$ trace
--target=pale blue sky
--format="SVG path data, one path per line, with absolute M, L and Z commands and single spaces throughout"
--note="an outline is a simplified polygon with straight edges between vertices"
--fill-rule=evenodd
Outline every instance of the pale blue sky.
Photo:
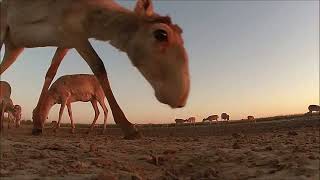
M 157 12 L 163 15 L 169 14 L 175 23 L 179 24 L 184 30 L 183 34 L 190 61 L 191 87 L 190 95 L 187 106 L 182 109 L 172 109 L 165 105 L 159 103 L 154 96 L 152 88 L 137 70 L 133 67 L 125 54 L 115 49 L 105 42 L 91 41 L 94 47 L 105 63 L 114 93 L 120 105 L 130 121 L 134 123 L 151 123 L 172 122 L 174 118 L 186 118 L 190 116 L 196 116 L 198 121 L 207 116 L 213 114 L 229 113 L 232 119 L 240 119 L 250 115 L 258 117 L 265 116 L 306 112 L 308 104 L 319 104 L 319 1 L 313 1 L 184 1 L 155 1 L 154 5 Z M 23 106 L 23 118 L 31 119 L 32 110 L 35 106 L 41 90 L 45 74 L 54 52 L 55 48 L 49 47 L 47 48 L 26 49 L 14 65 L 3 74 L 1 79 L 9 82 L 13 89 L 13 101 Z M 91 73 L 89 68 L 75 51 L 71 50 L 61 65 L 56 78 L 62 75 L 76 73 Z M 93 122 L 93 111 L 90 103 L 74 103 L 73 109 L 76 122 L 87 123 Z M 57 119 L 59 106 L 57 104 L 50 113 L 49 121 Z M 118 1 L 123 5 L 130 8 L 134 6 L 135 1 Z M 70 122 L 65 110 L 63 122 Z M 110 110 L 108 121 L 114 122 Z M 97 122 L 102 123 L 102 114 Z

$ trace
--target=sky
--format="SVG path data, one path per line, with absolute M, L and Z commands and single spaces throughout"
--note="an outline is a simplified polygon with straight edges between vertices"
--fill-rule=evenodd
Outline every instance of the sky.
M 172 109 L 168 106 L 160 103 L 155 98 L 153 89 L 131 63 L 126 54 L 115 49 L 106 42 L 90 40 L 104 63 L 107 70 L 112 89 L 119 104 L 131 123 L 163 123 L 174 122 L 174 118 L 186 118 L 194 116 L 197 122 L 210 115 L 227 112 L 232 120 L 245 118 L 249 115 L 260 117 L 301 113 L 305 113 L 309 104 L 319 104 L 319 1 L 185 1 L 181 0 L 171 1 L 154 1 L 155 11 L 162 15 L 170 15 L 173 21 L 183 28 L 183 36 L 189 59 L 191 86 L 189 98 L 186 107 L 179 109 Z M 31 115 L 39 97 L 46 72 L 49 66 L 55 50 L 53 47 L 26 49 L 19 57 L 17 61 L 1 76 L 1 80 L 8 81 L 12 87 L 12 98 L 15 104 L 19 104 L 23 107 L 22 118 L 31 119 Z M 65 74 L 91 73 L 90 69 L 75 50 L 70 50 L 59 68 L 55 79 Z M 90 103 L 77 102 L 72 104 L 75 123 L 91 123 L 95 114 Z M 60 106 L 56 104 L 50 112 L 48 121 L 57 120 Z M 135 1 L 117 1 L 127 8 L 133 9 Z M 70 123 L 65 109 L 62 123 Z M 114 123 L 110 108 L 109 107 L 108 123 Z M 103 113 L 101 113 L 97 123 L 103 123 Z M 4 48 L 2 48 L 1 57 L 3 57 Z

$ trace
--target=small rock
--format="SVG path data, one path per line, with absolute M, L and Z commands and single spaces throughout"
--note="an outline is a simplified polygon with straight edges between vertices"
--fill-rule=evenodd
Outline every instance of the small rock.
M 77 169 L 84 169 L 89 167 L 89 165 L 84 162 L 79 161 L 75 161 L 75 162 L 71 164 L 71 167 Z
M 89 152 L 97 152 L 98 150 L 97 146 L 95 144 L 91 144 L 90 147 Z
M 265 149 L 265 150 L 270 151 L 274 150 L 273 149 L 271 146 L 267 146 Z
M 117 180 L 117 179 L 112 173 L 106 172 L 102 172 L 104 173 L 100 173 L 95 180 Z
M 175 154 L 176 152 L 176 150 L 166 150 L 162 153 L 165 154 Z
M 239 138 L 243 138 L 245 136 L 241 133 L 234 133 L 233 132 L 232 137 L 238 139 Z
M 187 164 L 188 167 L 193 167 L 194 165 L 194 164 L 190 162 L 190 163 Z
M 133 174 L 135 175 L 132 175 L 131 179 L 134 180 L 142 180 L 142 176 L 141 178 L 138 174 Z
M 201 140 L 198 138 L 193 138 L 193 141 L 197 142 Z
M 232 145 L 233 149 L 240 149 L 240 145 L 236 142 Z
M 4 169 L 0 169 L 0 175 L 3 176 L 7 175 L 11 172 L 9 171 Z
M 142 180 L 142 179 L 139 175 L 132 173 L 125 173 L 121 174 L 118 178 L 118 180 Z
M 315 154 L 312 154 L 307 157 L 312 160 L 316 160 L 317 158 L 313 155 Z
M 207 168 L 209 169 L 205 170 L 204 175 L 204 177 L 210 178 L 215 177 L 217 177 L 219 172 L 215 169 L 213 168 Z
M 298 133 L 294 131 L 290 131 L 289 130 L 288 135 L 294 136 L 298 135 Z

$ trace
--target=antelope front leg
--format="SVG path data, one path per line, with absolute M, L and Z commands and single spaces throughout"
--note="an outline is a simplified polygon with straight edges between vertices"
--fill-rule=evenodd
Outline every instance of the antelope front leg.
M 86 40 L 76 48 L 78 52 L 87 63 L 90 67 L 94 74 L 97 78 L 99 80 L 100 84 L 104 91 L 106 97 L 109 103 L 115 121 L 121 128 L 125 135 L 125 139 L 134 139 L 139 138 L 142 136 L 141 135 L 137 129 L 129 122 L 118 104 L 115 98 L 111 89 L 107 75 L 106 70 L 102 61 L 93 48 L 88 40 Z
M 17 47 L 11 43 L 11 40 L 7 38 L 6 43 L 4 56 L 0 65 L 0 75 L 8 69 L 16 60 L 19 55 L 20 55 L 24 48 L 21 48 Z
M 55 53 L 50 66 L 46 74 L 45 79 L 44 85 L 43 85 L 41 93 L 39 98 L 38 103 L 36 107 L 40 107 L 39 106 L 43 99 L 52 81 L 56 74 L 57 70 L 60 65 L 62 61 L 69 49 L 63 48 L 57 48 L 56 52 Z
M 89 129 L 88 133 L 93 130 L 95 124 L 97 120 L 100 113 L 97 105 L 97 100 L 92 100 L 91 103 L 95 113 L 95 116 L 93 121 L 90 127 L 90 131 Z
M 7 128 L 10 129 L 11 129 L 11 124 L 13 120 L 13 116 L 12 118 L 13 115 L 9 112 L 8 113 L 8 119 L 7 117 L 8 121 Z
M 72 130 L 71 128 L 71 133 L 75 133 L 75 127 L 73 119 L 72 111 L 71 107 L 71 103 L 69 101 L 67 104 L 68 113 L 70 118 L 71 124 Z
M 34 110 L 35 114 L 37 114 L 39 110 L 39 108 L 41 104 L 44 100 L 45 98 L 45 94 L 46 94 L 51 83 L 56 74 L 57 70 L 63 59 L 68 51 L 68 49 L 64 48 L 57 48 L 56 52 L 55 53 L 50 66 L 46 74 L 45 80 L 37 105 Z M 36 118 L 33 119 L 34 126 L 32 132 L 33 135 L 37 135 L 42 133 L 42 129 L 41 120 Z
M 3 123 L 4 119 L 4 114 L 5 106 L 4 108 L 5 104 L 4 102 L 1 102 L 0 105 L 1 110 L 0 108 L 1 113 L 0 111 L 1 115 L 0 113 L 0 129 L 2 133 L 2 131 L 4 127 L 4 123 L 3 125 L 4 121 Z
M 66 105 L 66 101 L 63 101 L 60 108 L 59 112 L 59 116 L 58 123 L 57 122 L 55 129 L 54 127 L 54 131 L 55 133 L 57 129 L 60 128 L 60 124 L 63 112 Z
M 104 123 L 103 130 L 103 134 L 105 134 L 106 129 L 107 117 L 108 111 L 106 106 L 104 102 L 104 99 L 100 100 L 99 99 L 99 104 L 100 104 L 104 112 Z

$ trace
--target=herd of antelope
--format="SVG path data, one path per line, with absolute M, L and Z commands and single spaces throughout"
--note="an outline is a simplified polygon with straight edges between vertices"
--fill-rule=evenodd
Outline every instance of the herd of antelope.
M 308 112 L 304 114 L 307 115 L 311 115 L 311 117 L 314 113 L 313 112 L 317 113 L 318 112 L 320 116 L 320 106 L 318 105 L 309 105 L 308 108 Z M 175 119 L 175 123 L 177 124 L 188 123 L 195 123 L 195 117 L 191 117 L 187 119 Z M 212 123 L 214 121 L 218 122 L 219 116 L 220 115 L 211 115 L 206 118 L 203 119 L 202 122 L 208 122 Z M 228 123 L 230 116 L 226 113 L 222 113 L 220 117 L 221 117 L 221 121 L 227 121 Z M 250 115 L 245 119 L 241 119 L 243 120 L 247 120 L 256 123 L 256 120 L 254 116 Z
M 63 111 L 66 105 L 67 107 L 71 123 L 71 132 L 74 133 L 75 129 L 72 113 L 71 107 L 71 103 L 80 101 L 85 102 L 91 102 L 95 113 L 95 116 L 92 123 L 90 127 L 90 131 L 92 131 L 94 127 L 99 115 L 99 110 L 97 104 L 98 102 L 102 108 L 104 112 L 104 121 L 103 132 L 105 132 L 106 127 L 106 123 L 108 111 L 104 101 L 105 96 L 101 87 L 98 81 L 94 75 L 84 74 L 76 74 L 70 75 L 63 76 L 57 79 L 48 90 L 48 94 L 47 101 L 40 106 L 43 118 L 47 118 L 49 112 L 53 105 L 60 104 L 60 108 L 58 122 L 54 121 L 52 128 L 55 130 L 60 127 L 60 123 Z M 8 113 L 8 128 L 10 128 L 11 122 L 15 122 L 17 128 L 20 124 L 21 114 L 21 105 L 14 105 L 11 99 L 11 87 L 8 82 L 4 81 L 0 81 L 1 93 L 0 92 L 1 104 L 1 128 L 3 128 L 3 121 L 4 113 Z M 196 119 L 195 117 L 191 117 L 186 119 L 175 119 L 176 124 L 189 123 L 195 123 Z M 320 112 L 320 106 L 316 105 L 309 105 L 307 114 L 312 115 L 313 112 Z M 216 121 L 217 123 L 220 115 L 211 115 L 201 121 L 204 122 L 211 122 Z M 222 121 L 227 121 L 231 118 L 227 113 L 222 113 L 220 117 Z M 256 122 L 254 116 L 249 115 L 246 119 L 251 121 Z
M 66 75 L 59 78 L 55 81 L 49 89 L 47 93 L 47 99 L 39 108 L 42 110 L 40 115 L 47 120 L 50 109 L 56 104 L 60 104 L 60 108 L 58 121 L 52 121 L 52 128 L 56 131 L 60 126 L 62 116 L 65 106 L 67 106 L 68 112 L 70 118 L 71 126 L 71 132 L 74 133 L 75 131 L 75 127 L 72 114 L 71 103 L 76 102 L 91 102 L 95 115 L 88 132 L 92 131 L 96 124 L 99 114 L 98 103 L 102 108 L 104 112 L 104 118 L 103 133 L 106 129 L 106 124 L 108 111 L 105 102 L 105 96 L 103 90 L 100 85 L 98 81 L 94 75 L 84 74 L 76 74 L 72 75 Z M 11 128 L 11 124 L 13 121 L 18 128 L 20 126 L 21 114 L 21 105 L 14 105 L 11 96 L 11 87 L 9 83 L 5 81 L 0 81 L 0 97 L 1 119 L 1 130 L 3 127 L 4 112 L 8 114 L 8 128 Z M 175 123 L 179 124 L 186 123 L 196 123 L 196 117 L 190 117 L 186 119 L 175 119 Z M 320 105 L 310 105 L 306 114 L 310 115 L 315 114 L 312 112 L 320 112 Z M 218 122 L 219 115 L 211 115 L 201 121 L 204 122 L 210 122 L 210 123 L 214 121 Z M 220 117 L 222 121 L 229 121 L 230 117 L 227 113 L 223 112 Z M 254 116 L 250 115 L 246 119 L 253 122 L 257 122 Z

